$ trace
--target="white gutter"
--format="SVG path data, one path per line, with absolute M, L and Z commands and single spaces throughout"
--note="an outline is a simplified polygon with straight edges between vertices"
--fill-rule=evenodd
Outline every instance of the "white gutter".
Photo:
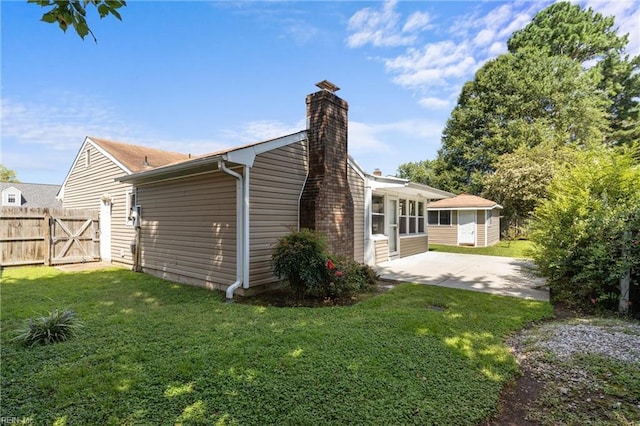
M 243 219 L 243 257 L 244 261 L 243 274 L 243 288 L 248 289 L 249 285 L 250 250 L 250 194 L 249 189 L 250 173 L 250 168 L 247 164 L 243 166 L 244 175 L 243 184 L 244 184 L 243 193 L 243 209 L 242 213 Z
M 245 268 L 244 251 L 244 210 L 243 205 L 244 199 L 241 195 L 244 193 L 243 186 L 243 177 L 238 173 L 228 168 L 227 167 L 222 159 L 218 159 L 218 166 L 220 170 L 236 179 L 236 254 L 236 281 L 227 288 L 226 293 L 226 298 L 228 302 L 232 302 L 235 290 L 242 286 Z

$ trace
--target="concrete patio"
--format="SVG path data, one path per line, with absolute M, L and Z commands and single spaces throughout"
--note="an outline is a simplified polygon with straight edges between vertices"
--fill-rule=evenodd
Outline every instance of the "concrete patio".
M 529 260 L 492 256 L 432 252 L 428 252 L 382 263 L 375 267 L 383 280 L 409 282 L 440 286 L 536 300 L 549 301 L 549 291 L 544 286 L 544 279 L 534 277 L 526 271 L 532 265 Z

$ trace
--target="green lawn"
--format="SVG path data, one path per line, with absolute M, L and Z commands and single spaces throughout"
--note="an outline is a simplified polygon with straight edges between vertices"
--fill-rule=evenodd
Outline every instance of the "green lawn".
M 208 424 L 277 425 L 355 424 L 368 425 L 409 424 L 476 424 L 496 411 L 501 386 L 517 374 L 518 368 L 502 339 L 527 324 L 552 314 L 550 304 L 430 286 L 407 284 L 353 306 L 318 308 L 278 308 L 225 303 L 221 293 L 175 284 L 119 268 L 85 273 L 64 273 L 45 267 L 4 270 L 1 287 L 1 417 L 21 418 L 36 424 Z M 77 339 L 49 346 L 22 347 L 10 340 L 28 317 L 45 314 L 53 308 L 73 308 L 86 325 Z
M 506 241 L 503 240 L 490 247 L 476 247 L 452 246 L 437 244 L 429 244 L 429 250 L 431 251 L 455 253 L 472 254 L 498 256 L 521 258 L 526 258 L 530 256 L 529 252 L 532 246 L 531 242 L 526 240 Z

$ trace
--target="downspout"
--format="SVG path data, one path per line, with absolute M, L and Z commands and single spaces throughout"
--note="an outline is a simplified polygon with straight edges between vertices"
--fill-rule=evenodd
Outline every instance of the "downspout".
M 243 223 L 243 241 L 242 245 L 243 251 L 243 288 L 248 289 L 249 287 L 250 250 L 250 196 L 249 185 L 250 177 L 249 175 L 250 167 L 244 164 L 243 173 L 244 178 L 243 181 L 244 188 L 243 189 L 243 215 L 242 219 Z
M 244 242 L 244 222 L 243 218 L 244 214 L 243 203 L 243 179 L 241 175 L 227 167 L 222 159 L 218 161 L 218 166 L 220 170 L 236 179 L 236 264 L 236 281 L 227 288 L 226 293 L 227 302 L 233 302 L 233 293 L 243 284 L 244 264 L 245 263 L 243 257 L 244 252 L 243 248 Z

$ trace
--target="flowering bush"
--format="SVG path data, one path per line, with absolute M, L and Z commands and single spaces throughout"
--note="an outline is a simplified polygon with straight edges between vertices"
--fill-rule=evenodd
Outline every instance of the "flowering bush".
M 351 296 L 355 294 L 371 290 L 376 284 L 379 277 L 375 271 L 368 266 L 343 257 L 336 257 L 327 259 L 327 277 L 322 296 L 329 299 L 334 299 Z
M 274 273 L 280 278 L 286 280 L 296 296 L 300 299 L 307 295 L 333 300 L 338 298 L 347 297 L 372 289 L 376 284 L 378 276 L 374 270 L 368 266 L 360 264 L 344 257 L 332 256 L 328 254 L 326 240 L 320 233 L 307 229 L 303 229 L 280 238 L 273 251 L 271 261 Z

